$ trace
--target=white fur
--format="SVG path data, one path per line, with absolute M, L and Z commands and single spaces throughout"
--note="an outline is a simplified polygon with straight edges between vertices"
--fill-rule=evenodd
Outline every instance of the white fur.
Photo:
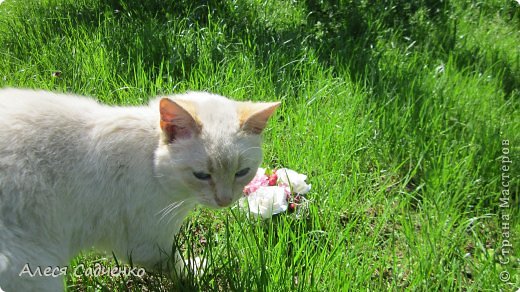
M 197 116 L 202 123 L 202 134 L 165 144 L 159 124 L 160 118 L 158 100 L 152 101 L 149 106 L 135 107 L 109 107 L 83 97 L 39 91 L 4 89 L 0 91 L 0 286 L 6 291 L 63 291 L 63 278 L 18 276 L 26 263 L 33 267 L 63 267 L 82 250 L 93 247 L 110 252 L 151 269 L 170 256 L 172 241 L 186 215 L 199 203 L 218 208 L 217 199 L 233 202 L 240 197 L 244 185 L 251 180 L 261 160 L 260 136 L 240 132 L 237 114 L 237 102 L 212 94 L 196 92 L 171 97 L 172 100 L 187 100 L 196 105 Z M 194 171 L 212 172 L 214 187 L 209 186 L 208 182 L 197 180 L 193 175 Z M 236 179 L 234 173 L 244 168 L 252 168 L 246 176 Z

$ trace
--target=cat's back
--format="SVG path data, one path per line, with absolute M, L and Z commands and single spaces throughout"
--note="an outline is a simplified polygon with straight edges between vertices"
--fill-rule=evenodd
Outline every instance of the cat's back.
M 58 131 L 67 131 L 71 133 L 83 130 L 86 120 L 91 119 L 92 113 L 100 111 L 103 107 L 94 100 L 70 94 L 62 94 L 39 90 L 16 89 L 9 88 L 5 89 L 0 89 L 0 138 L 4 138 L 4 143 L 25 143 L 40 139 L 51 136 Z
M 72 95 L 21 89 L 0 89 L 0 177 L 29 171 L 37 166 L 41 173 L 47 172 L 58 166 L 60 160 L 72 159 L 72 153 L 74 145 L 81 145 L 85 143 L 86 127 L 90 112 L 95 112 L 97 107 L 102 107 L 93 100 Z
M 67 159 L 65 150 L 70 142 L 71 132 L 70 127 L 78 127 L 73 121 L 74 115 L 78 116 L 78 109 L 82 107 L 89 107 L 90 102 L 77 97 L 43 91 L 7 88 L 0 91 L 0 228 L 2 223 L 2 218 L 12 220 L 17 217 L 11 213 L 22 210 L 39 199 L 45 200 L 45 195 L 37 196 L 31 196 L 34 190 L 43 189 L 50 177 L 59 177 L 57 173 L 64 172 L 59 167 L 59 159 Z
M 87 112 L 98 105 L 95 101 L 82 97 L 76 95 L 55 93 L 47 91 L 9 88 L 0 89 L 0 111 L 3 115 L 0 115 L 0 121 L 17 116 L 26 116 L 28 120 L 42 116 L 48 117 L 52 114 L 64 117 L 69 113 L 76 116 L 80 110 Z

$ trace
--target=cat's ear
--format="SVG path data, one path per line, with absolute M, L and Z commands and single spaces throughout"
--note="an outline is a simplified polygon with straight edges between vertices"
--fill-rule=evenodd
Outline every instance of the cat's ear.
M 201 129 L 201 125 L 192 115 L 188 110 L 190 109 L 190 105 L 186 102 L 173 101 L 167 98 L 162 98 L 160 101 L 160 126 L 168 142 L 170 143 L 177 139 L 184 139 L 189 138 L 200 133 Z
M 244 102 L 239 104 L 239 116 L 240 126 L 243 131 L 252 134 L 260 134 L 265 127 L 269 118 L 273 115 L 275 111 L 279 106 L 281 102 L 262 103 L 258 103 Z

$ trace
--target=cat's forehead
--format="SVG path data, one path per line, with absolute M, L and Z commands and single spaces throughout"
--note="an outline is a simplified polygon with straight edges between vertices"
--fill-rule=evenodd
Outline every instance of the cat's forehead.
M 244 135 L 237 133 L 211 133 L 205 132 L 201 137 L 206 148 L 208 168 L 230 170 L 236 171 L 236 168 L 245 160 L 250 160 L 255 161 L 261 158 L 261 142 L 258 136 Z
M 204 92 L 190 92 L 177 98 L 178 100 L 188 102 L 192 107 L 191 113 L 196 120 L 200 121 L 203 130 L 209 134 L 228 133 L 236 132 L 239 126 L 238 109 L 238 102 L 225 97 Z

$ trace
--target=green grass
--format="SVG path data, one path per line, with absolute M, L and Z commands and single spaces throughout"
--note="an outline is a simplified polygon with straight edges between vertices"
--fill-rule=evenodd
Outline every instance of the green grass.
M 426 290 L 513 291 L 519 288 L 520 228 L 519 206 L 520 118 L 520 6 L 514 1 L 407 1 L 401 0 L 367 1 L 272 1 L 256 0 L 234 1 L 178 1 L 8 0 L 0 5 L 0 86 L 39 88 L 89 95 L 109 104 L 141 104 L 157 94 L 203 89 L 242 100 L 282 100 L 281 110 L 265 132 L 265 165 L 289 167 L 307 174 L 312 185 L 310 210 L 304 216 L 282 215 L 267 221 L 250 220 L 238 208 L 218 211 L 198 209 L 187 219 L 177 243 L 186 256 L 193 254 L 211 259 L 205 275 L 172 282 L 159 274 L 147 274 L 144 278 L 78 277 L 71 273 L 66 280 L 70 290 L 91 291 L 95 289 L 122 290 L 129 289 L 227 291 L 269 291 Z M 509 208 L 500 208 L 503 148 L 508 148 L 510 160 Z M 71 265 L 119 264 L 94 254 L 77 257 Z M 508 264 L 501 264 L 502 242 L 507 234 L 513 245 Z M 509 283 L 501 282 L 499 275 L 506 270 L 511 276 Z M 509 146 L 502 147 L 502 140 L 509 140 Z

